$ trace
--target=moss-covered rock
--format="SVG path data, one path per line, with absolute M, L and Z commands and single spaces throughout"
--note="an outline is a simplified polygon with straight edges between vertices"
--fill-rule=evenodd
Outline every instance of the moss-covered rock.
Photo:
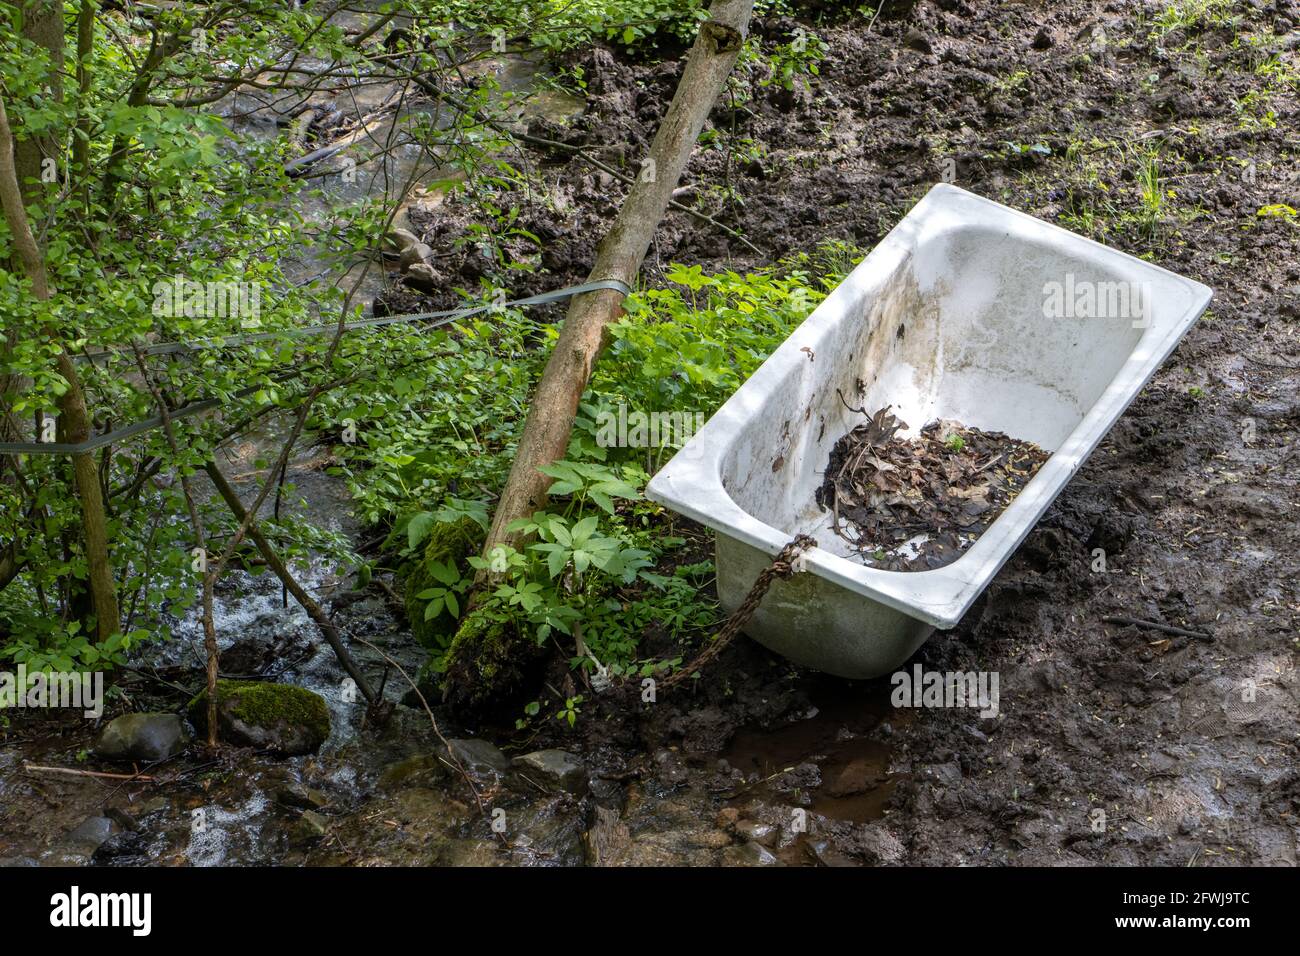
M 248 681 L 220 680 L 217 684 L 217 711 L 219 734 L 223 740 L 273 751 L 289 756 L 315 753 L 328 737 L 331 729 L 330 714 L 324 698 L 313 692 L 293 685 Z M 189 709 L 190 718 L 200 730 L 207 731 L 207 695 L 205 690 L 190 702 Z
M 444 685 L 444 701 L 458 714 L 468 717 L 493 717 L 517 713 L 522 697 L 534 687 L 545 659 L 545 652 L 530 635 L 520 633 L 514 622 L 500 619 L 489 610 L 479 609 L 463 617 L 447 652 Z
M 405 609 L 412 634 L 425 648 L 440 649 L 446 646 L 448 638 L 456 629 L 457 621 L 446 611 L 428 622 L 423 618 L 428 602 L 417 597 L 422 591 L 439 585 L 429 571 L 430 564 L 452 562 L 464 576 L 469 571 L 467 558 L 478 553 L 485 538 L 484 530 L 471 518 L 466 517 L 453 522 L 435 524 L 430 531 L 419 560 L 410 562 L 404 570 L 402 586 Z

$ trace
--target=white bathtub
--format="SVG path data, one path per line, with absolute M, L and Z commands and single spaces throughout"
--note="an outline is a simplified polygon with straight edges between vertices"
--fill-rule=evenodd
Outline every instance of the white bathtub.
M 797 533 L 813 534 L 820 546 L 804 556 L 804 572 L 774 584 L 746 629 L 753 638 L 798 663 L 844 677 L 865 678 L 893 671 L 934 631 L 954 626 L 1208 304 L 1211 288 L 949 185 L 937 185 L 916 206 L 649 483 L 647 496 L 717 531 L 718 596 L 729 611 L 742 601 L 760 570 Z M 829 516 L 813 502 L 832 446 L 862 419 L 847 409 L 837 393 L 871 413 L 888 403 L 913 432 L 939 417 L 1037 442 L 1052 455 L 1010 506 L 960 558 L 943 568 L 920 572 L 894 572 L 865 567 L 829 528 Z

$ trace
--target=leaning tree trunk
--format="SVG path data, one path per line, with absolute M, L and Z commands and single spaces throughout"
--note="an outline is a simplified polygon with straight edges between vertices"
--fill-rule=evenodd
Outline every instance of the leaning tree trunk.
M 665 213 L 709 113 L 717 99 L 744 43 L 754 0 L 715 0 L 700 29 L 672 102 L 635 181 L 613 225 L 600 244 L 589 279 L 634 282 L 658 225 Z M 573 298 L 561 333 L 535 392 L 509 477 L 497 506 L 484 548 L 484 555 L 500 544 L 519 545 L 519 536 L 508 529 L 511 523 L 544 507 L 552 479 L 537 469 L 565 457 L 578 405 L 604 342 L 605 329 L 621 312 L 622 293 L 602 289 Z M 449 651 L 446 687 L 448 702 L 464 711 L 474 711 L 511 693 L 506 684 L 522 679 L 520 659 L 529 656 L 531 637 L 511 641 L 492 629 L 462 627 Z

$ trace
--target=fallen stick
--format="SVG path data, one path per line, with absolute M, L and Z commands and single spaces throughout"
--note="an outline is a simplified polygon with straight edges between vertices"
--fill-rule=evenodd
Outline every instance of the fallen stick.
M 1177 636 L 1181 636 L 1206 641 L 1213 641 L 1213 636 L 1206 632 L 1189 630 L 1166 624 L 1125 616 L 1108 616 L 1103 618 L 1103 622 L 1118 625 L 1126 625 L 1153 630 Z
M 292 576 L 269 542 L 261 532 L 256 519 L 250 517 L 234 489 L 214 461 L 209 461 L 204 468 L 217 491 L 238 521 L 247 523 L 248 534 L 262 554 L 267 564 L 316 625 L 334 652 L 341 665 L 353 680 L 369 704 L 375 707 L 381 699 L 374 691 L 344 644 L 338 630 L 321 607 Z
M 129 781 L 136 780 L 152 782 L 156 779 L 151 776 L 136 774 L 121 774 L 36 765 L 24 763 L 23 770 L 30 772 L 42 772 L 84 777 L 102 778 Z

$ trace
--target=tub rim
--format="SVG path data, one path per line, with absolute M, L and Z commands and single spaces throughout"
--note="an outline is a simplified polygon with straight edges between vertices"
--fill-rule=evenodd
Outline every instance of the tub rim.
M 804 553 L 803 566 L 835 584 L 941 629 L 955 626 L 1093 450 L 1148 382 L 1210 302 L 1214 291 L 1208 286 L 950 184 L 937 183 L 821 303 L 649 482 L 645 497 L 774 556 L 791 536 L 750 514 L 734 501 L 722 482 L 721 463 L 752 414 L 802 363 L 811 360 L 820 341 L 864 295 L 880 288 L 911 255 L 923 233 L 927 240 L 965 225 L 1002 226 L 1022 240 L 1041 242 L 1095 263 L 1121 264 L 1152 283 L 1153 299 L 1180 303 L 1152 320 L 1104 390 L 1068 436 L 1013 501 L 959 559 L 944 567 L 926 571 L 891 571 L 868 567 L 819 547 Z

